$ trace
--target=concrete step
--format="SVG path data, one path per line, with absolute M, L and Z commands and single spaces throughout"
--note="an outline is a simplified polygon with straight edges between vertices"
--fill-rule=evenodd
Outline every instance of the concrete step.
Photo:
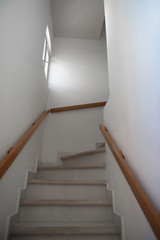
M 104 148 L 99 148 L 101 149 L 89 150 L 91 151 L 82 152 L 74 154 L 72 154 L 61 157 L 62 163 L 63 161 L 63 165 L 70 165 L 85 166 L 83 165 L 89 166 L 95 164 L 101 164 L 105 163 L 105 155 L 106 149 Z
M 38 169 L 36 169 L 40 171 L 41 170 L 70 170 L 85 169 L 105 169 L 106 165 L 104 163 L 103 164 L 99 164 L 88 166 L 84 165 L 80 166 L 74 165 L 65 166 L 63 165 L 50 165 L 52 164 L 38 166 Z
M 100 148 L 98 149 L 91 150 L 89 151 L 81 152 L 74 154 L 72 154 L 64 156 L 61 157 L 61 160 L 68 160 L 82 157 L 94 155 L 101 153 L 107 152 L 106 151 L 106 149 L 104 148 Z
M 18 240 L 16 239 L 23 240 L 50 240 L 54 238 L 56 240 L 119 240 L 120 234 L 120 230 L 115 226 L 88 226 L 70 227 L 66 227 L 66 226 L 62 227 L 58 227 L 48 226 L 50 227 L 44 226 L 36 226 L 32 227 L 26 226 L 15 226 L 12 231 L 10 240 Z
M 40 223 L 34 222 L 16 222 L 14 223 L 14 227 L 16 226 L 20 226 L 24 227 L 22 226 L 33 227 L 40 226 L 53 227 L 53 225 L 50 221 L 49 223 L 47 222 L 38 222 Z M 54 227 L 65 227 L 63 226 L 70 227 L 77 227 L 82 226 L 80 227 L 86 226 L 86 223 L 84 222 L 70 222 L 66 223 L 66 224 L 65 226 L 64 222 L 55 222 L 54 225 Z M 107 223 L 102 221 L 100 222 L 96 222 L 88 223 L 87 227 L 88 226 L 111 226 L 116 224 L 110 223 L 105 224 Z
M 69 200 L 61 199 L 39 199 L 29 198 L 25 198 L 20 201 L 20 206 L 112 206 L 112 205 L 111 201 L 107 200 L 99 200 L 87 199 L 83 200 L 67 199 Z
M 47 182 L 37 183 L 31 182 L 33 183 L 29 184 L 27 188 L 25 197 L 32 198 L 36 198 L 63 199 L 106 199 L 107 194 L 106 190 L 106 186 L 105 184 L 97 185 L 96 181 L 94 186 L 94 184 L 67 184 L 60 183 L 62 184 L 47 184 L 48 180 Z
M 80 205 L 76 204 L 68 205 L 67 204 L 51 205 L 52 204 L 46 205 L 39 204 L 32 206 L 34 205 L 23 205 L 20 207 L 19 216 L 19 221 L 22 222 L 37 222 L 37 223 L 41 222 L 52 223 L 53 225 L 56 223 L 63 222 L 65 226 L 68 222 L 74 222 L 76 223 L 81 222 L 86 223 L 86 226 L 88 223 L 97 222 L 102 222 L 111 223 L 113 219 L 112 210 L 111 206 L 106 205 L 109 203 L 102 203 L 98 202 L 90 205 L 86 202 L 86 203 L 82 202 L 84 203 Z
M 43 166 L 39 167 L 37 172 L 36 177 L 37 179 L 54 180 L 64 180 L 62 179 L 71 180 L 82 180 L 80 179 L 87 180 L 104 180 L 105 178 L 105 164 L 98 164 L 100 165 L 84 166 L 77 166 L 73 165 L 69 166 Z
M 10 237 L 9 240 L 120 240 L 119 234 L 112 235 L 114 234 L 99 235 L 95 234 L 95 235 L 90 234 L 90 235 L 58 235 L 26 235 L 15 235 Z
M 19 212 L 13 222 L 11 234 L 9 240 L 49 240 L 53 239 L 58 240 L 121 240 L 120 229 L 114 225 L 114 216 L 112 208 L 112 203 L 110 195 L 106 189 L 105 172 L 106 165 L 105 164 L 105 147 L 93 150 L 69 155 L 61 157 L 63 165 L 40 164 L 34 179 L 29 179 L 27 188 L 21 196 Z
M 78 180 L 79 181 L 75 180 L 48 180 L 34 179 L 30 181 L 29 180 L 28 184 L 41 184 L 56 185 L 96 185 L 94 186 L 102 185 L 106 185 L 106 184 L 105 180 L 92 180 L 94 181 Z

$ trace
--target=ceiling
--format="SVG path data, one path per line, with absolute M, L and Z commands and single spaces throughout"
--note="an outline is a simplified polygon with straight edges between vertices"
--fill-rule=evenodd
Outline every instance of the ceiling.
M 100 37 L 103 24 L 104 20 L 104 11 L 103 0 L 52 0 L 53 22 L 54 32 L 54 36 L 57 37 L 73 38 L 88 39 L 99 39 Z

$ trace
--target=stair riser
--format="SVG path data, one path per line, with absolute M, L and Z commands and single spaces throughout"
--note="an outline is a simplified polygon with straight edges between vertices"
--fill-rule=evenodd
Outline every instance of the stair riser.
M 29 198 L 38 198 L 65 199 L 106 199 L 106 187 L 104 186 L 98 186 L 78 185 L 44 185 L 30 184 L 27 189 L 26 196 Z
M 88 156 L 76 158 L 67 160 L 63 160 L 62 163 L 63 161 L 63 165 L 69 165 L 84 166 L 84 165 L 86 166 L 90 166 L 94 164 L 98 164 L 105 163 L 105 155 L 106 154 L 102 153 L 100 154 L 99 154 Z
M 65 226 L 68 222 L 86 222 L 86 224 L 89 222 L 111 222 L 112 220 L 112 212 L 111 207 L 101 206 L 46 206 L 35 206 L 37 207 L 31 206 L 24 207 L 26 206 L 20 208 L 19 220 L 23 222 L 29 222 L 27 221 L 36 222 L 46 222 L 51 223 L 58 222 L 64 223 Z
M 105 178 L 105 173 L 104 169 L 82 169 L 80 170 L 41 170 L 37 172 L 36 177 L 37 179 L 52 180 L 88 180 L 104 180 Z
M 57 240 L 120 240 L 119 236 L 115 235 L 100 235 L 102 236 L 94 235 L 89 235 L 85 236 L 87 235 L 81 236 L 41 236 L 43 235 L 37 236 L 33 236 L 33 235 L 31 236 L 15 236 L 10 238 L 10 240 L 54 240 L 52 239 Z

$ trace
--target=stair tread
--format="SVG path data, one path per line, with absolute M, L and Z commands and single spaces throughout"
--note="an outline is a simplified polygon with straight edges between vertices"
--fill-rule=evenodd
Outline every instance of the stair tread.
M 19 216 L 13 224 L 11 230 L 10 235 L 17 239 L 18 236 L 24 238 L 30 236 L 33 238 L 42 235 L 42 239 L 47 237 L 54 238 L 58 235 L 62 238 L 74 238 L 74 236 L 78 236 L 78 238 L 89 238 L 95 235 L 96 236 L 110 237 L 110 235 L 115 235 L 114 238 L 118 238 L 121 233 L 120 227 L 116 226 L 113 220 L 112 211 L 112 200 L 107 199 L 107 195 L 103 193 L 105 190 L 106 180 L 95 180 L 98 179 L 104 179 L 103 173 L 106 166 L 103 156 L 97 157 L 92 155 L 106 152 L 105 147 L 75 154 L 71 154 L 66 156 L 62 156 L 60 160 L 67 160 L 71 159 L 71 161 L 64 161 L 62 165 L 54 165 L 50 163 L 39 165 L 37 169 L 39 172 L 36 174 L 34 179 L 28 180 L 28 185 L 32 186 L 28 190 L 27 194 L 20 200 L 20 207 Z M 78 171 L 73 171 L 41 172 L 41 170 L 85 170 L 89 170 L 84 172 Z M 55 197 L 55 191 L 57 191 L 60 187 L 60 192 Z M 93 194 L 93 190 L 96 190 L 99 194 L 98 195 Z M 38 194 L 34 194 L 36 187 L 38 190 Z M 74 161 L 74 157 L 76 159 L 83 157 L 78 161 Z M 76 195 L 79 188 L 80 194 Z M 69 179 L 80 179 L 78 180 L 66 180 Z M 88 158 L 88 162 L 86 162 L 88 156 L 92 156 Z M 91 193 L 87 190 L 91 188 Z M 57 179 L 55 180 L 46 180 L 48 179 Z M 59 177 L 62 173 L 63 177 Z M 73 175 L 75 177 L 69 177 Z M 96 170 L 97 169 L 103 169 L 101 170 Z M 54 178 L 52 176 L 54 173 Z
M 110 206 L 112 205 L 111 201 L 107 200 L 92 200 L 88 199 L 86 200 L 82 200 L 68 199 L 69 200 L 61 199 L 39 199 L 29 198 L 25 198 L 21 200 L 20 203 L 21 206 L 53 206 L 51 205 L 60 206 Z
M 80 169 L 104 169 L 106 166 L 106 164 L 96 164 L 98 165 L 83 166 L 71 165 L 67 166 L 69 165 L 65 166 L 67 165 L 63 166 L 65 165 L 60 165 L 54 166 L 56 165 L 50 165 L 40 166 L 39 165 L 38 170 L 65 170 Z
M 106 152 L 106 148 L 100 148 L 98 149 L 91 150 L 89 151 L 81 152 L 77 153 L 64 156 L 63 156 L 60 158 L 63 162 L 63 160 L 67 160 L 75 158 L 79 158 L 85 156 L 97 154 Z
M 15 222 L 13 226 L 24 227 L 42 227 L 40 226 L 45 227 L 45 226 L 48 227 L 77 227 L 90 226 L 94 227 L 92 226 L 98 226 L 96 227 L 101 226 L 101 227 L 104 226 L 116 226 L 116 224 L 115 223 L 111 221 L 112 222 L 101 221 L 87 222 L 87 224 L 86 226 L 86 222 L 82 221 L 74 222 L 76 221 L 72 222 L 73 221 L 67 222 L 68 223 L 62 221 L 58 222 L 54 222 L 54 226 L 52 222 L 36 222 L 28 221 L 30 222 L 26 221 L 17 221 L 19 222 Z
M 118 227 L 109 225 L 110 226 L 85 226 L 67 227 L 69 226 L 62 227 L 44 226 L 14 226 L 12 230 L 11 235 L 32 235 L 30 234 L 37 235 L 43 234 L 46 235 L 84 235 L 95 234 L 99 235 L 104 234 L 120 234 L 120 230 Z
M 97 180 L 91 181 L 85 180 L 87 181 L 71 180 L 46 180 L 35 179 L 28 181 L 28 184 L 41 184 L 56 185 L 106 185 L 106 181 L 102 180 Z

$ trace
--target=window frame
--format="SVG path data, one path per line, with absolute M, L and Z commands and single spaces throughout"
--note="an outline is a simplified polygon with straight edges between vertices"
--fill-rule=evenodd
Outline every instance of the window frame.
M 42 63 L 43 61 L 44 73 L 47 80 L 48 78 L 49 67 L 50 59 L 50 53 L 48 43 L 46 33 L 45 36 L 43 48 Z

